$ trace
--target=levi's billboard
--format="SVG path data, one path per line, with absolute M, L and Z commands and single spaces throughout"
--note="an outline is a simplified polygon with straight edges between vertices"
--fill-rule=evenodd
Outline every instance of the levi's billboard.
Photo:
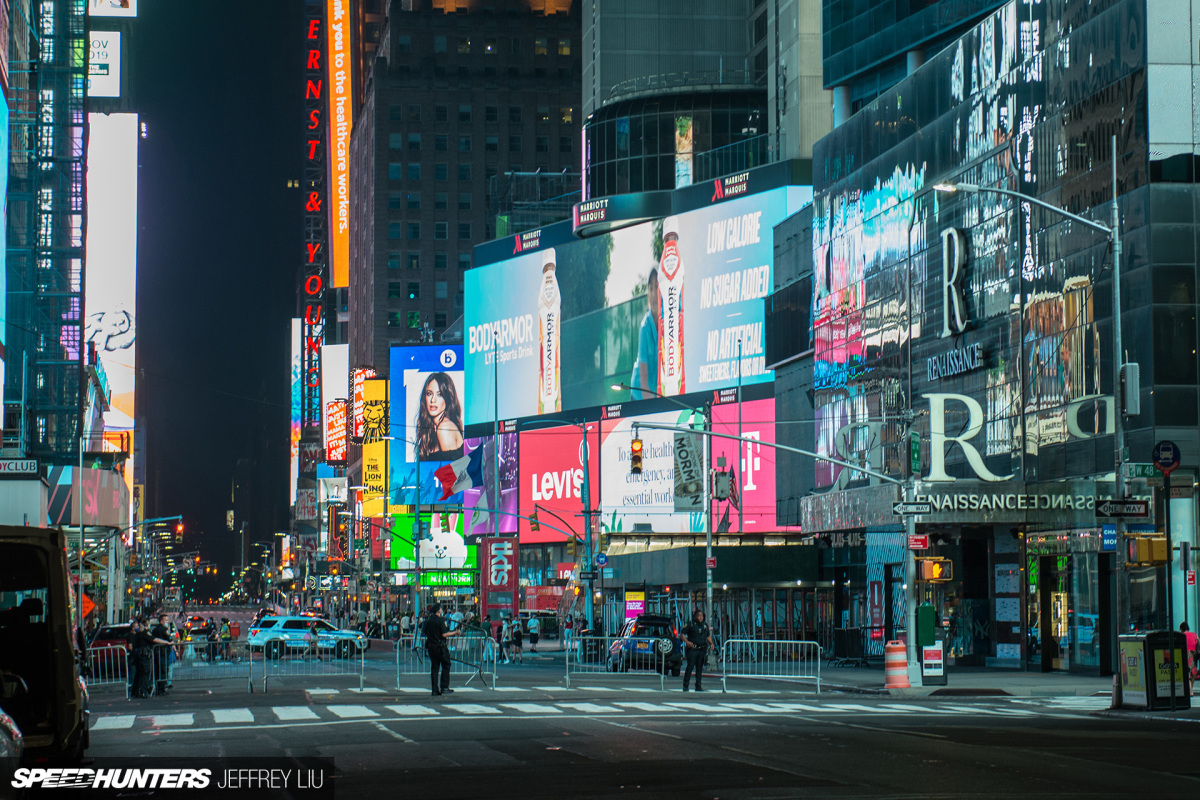
M 590 473 L 589 490 L 591 507 L 595 509 L 598 503 L 600 484 L 598 423 L 587 423 L 590 445 L 588 456 L 590 470 L 584 470 L 583 433 L 577 426 L 565 426 L 520 432 L 520 479 L 519 492 L 521 513 L 528 517 L 537 507 L 541 531 L 530 531 L 530 521 L 522 518 L 519 523 L 521 543 L 564 543 L 567 537 L 553 528 L 584 532 L 583 486 L 585 474 Z
M 639 399 L 643 389 L 668 396 L 734 386 L 738 372 L 738 340 L 742 341 L 741 371 L 743 384 L 770 382 L 774 374 L 765 368 L 763 299 L 773 290 L 773 227 L 811 198 L 811 189 L 793 186 L 773 189 L 600 235 L 527 252 L 465 272 L 466 386 L 470 396 L 481 401 L 468 407 L 466 424 L 516 418 Z M 613 383 L 636 386 L 633 397 L 629 389 L 611 389 Z

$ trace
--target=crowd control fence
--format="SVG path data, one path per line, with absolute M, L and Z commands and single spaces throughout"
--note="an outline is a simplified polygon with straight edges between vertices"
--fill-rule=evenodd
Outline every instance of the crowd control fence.
M 602 636 L 585 635 L 572 638 L 573 648 L 565 654 L 565 679 L 567 688 L 571 687 L 572 677 L 578 682 L 582 676 L 606 673 L 611 677 L 641 679 L 657 676 L 660 690 L 665 688 L 665 679 L 668 672 L 678 676 L 683 662 L 682 653 L 676 642 L 669 638 Z
M 498 645 L 487 629 L 471 625 L 466 625 L 459 629 L 464 633 L 447 639 L 452 675 L 468 675 L 466 686 L 477 677 L 485 688 L 494 688 L 496 684 L 498 655 Z M 424 675 L 423 685 L 428 682 L 431 670 L 431 664 L 422 635 L 410 635 L 397 640 L 395 647 L 396 673 L 396 687 L 401 689 L 403 676 Z
M 290 643 L 269 641 L 249 650 L 248 691 L 253 691 L 255 682 L 261 678 L 263 692 L 268 691 L 269 681 L 292 678 L 323 678 L 337 676 L 358 677 L 360 690 L 364 689 L 365 658 L 366 652 L 365 639 L 361 648 L 352 641 L 348 647 L 342 642 L 326 642 L 322 639 L 315 647 L 302 642 Z
M 727 681 L 732 678 L 770 679 L 814 683 L 816 692 L 820 693 L 822 647 L 817 643 L 809 641 L 767 640 L 734 638 L 724 641 L 720 655 L 720 663 L 723 691 L 727 691 Z

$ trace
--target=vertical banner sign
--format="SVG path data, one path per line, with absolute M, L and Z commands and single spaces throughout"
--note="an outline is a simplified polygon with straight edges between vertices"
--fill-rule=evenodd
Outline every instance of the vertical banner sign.
M 345 464 L 347 457 L 348 444 L 347 429 L 347 401 L 343 399 L 334 399 L 327 404 L 326 425 L 327 436 L 325 445 L 326 451 L 326 462 L 332 464 Z
M 703 481 L 702 444 L 700 435 L 678 431 L 674 436 L 674 511 L 679 512 L 703 512 Z
M 364 504 L 363 513 L 368 516 L 383 516 L 385 511 L 383 506 L 387 490 L 387 453 L 389 441 L 384 438 L 390 435 L 388 405 L 389 380 L 374 378 L 364 381 L 363 395 L 364 399 L 363 462 Z
M 376 377 L 376 370 L 371 367 L 360 367 L 353 370 L 352 379 L 352 389 L 353 399 L 351 435 L 352 440 L 356 443 L 362 443 L 364 422 L 363 413 L 363 384 L 365 380 Z
M 349 254 L 349 148 L 352 125 L 350 25 L 349 12 L 350 0 L 327 0 L 328 74 L 330 181 L 330 279 L 332 288 L 348 288 Z
M 322 412 L 320 395 L 321 351 L 324 339 L 323 307 L 327 256 L 325 190 L 327 170 L 324 160 L 323 125 L 325 80 L 322 64 L 324 53 L 321 32 L 321 9 L 315 2 L 306 3 L 306 35 L 307 53 L 304 94 L 306 131 L 303 206 L 303 225 L 305 241 L 304 264 L 301 292 L 303 353 L 302 362 L 303 379 L 302 390 L 301 424 L 305 431 L 321 428 Z
M 513 537 L 483 537 L 481 541 L 485 560 L 481 566 L 482 578 L 482 591 L 484 602 L 484 614 L 490 614 L 493 620 L 498 620 L 504 617 L 515 617 L 517 612 L 517 539 Z

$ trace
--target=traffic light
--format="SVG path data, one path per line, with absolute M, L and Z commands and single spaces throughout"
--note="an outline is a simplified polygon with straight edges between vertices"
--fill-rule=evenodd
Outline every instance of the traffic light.
M 942 557 L 917 558 L 918 574 L 918 580 L 926 582 L 947 582 L 953 579 L 952 561 L 948 558 Z
M 182 544 L 183 538 L 184 526 L 182 522 L 178 522 L 175 528 L 175 540 L 176 544 Z
M 642 465 L 643 443 L 640 438 L 633 438 L 631 443 L 630 474 L 642 474 Z
M 540 531 L 540 525 L 536 507 L 531 513 L 529 518 L 530 528 L 531 532 L 536 532 Z
M 576 540 L 573 535 L 567 539 L 567 553 L 569 557 L 574 558 L 576 555 Z
M 1132 536 L 1126 539 L 1127 554 L 1126 560 L 1129 565 L 1136 565 L 1159 564 L 1166 563 L 1169 559 L 1166 537 L 1157 536 Z
M 609 545 L 609 534 L 606 530 L 599 533 L 599 548 L 602 552 L 607 549 Z

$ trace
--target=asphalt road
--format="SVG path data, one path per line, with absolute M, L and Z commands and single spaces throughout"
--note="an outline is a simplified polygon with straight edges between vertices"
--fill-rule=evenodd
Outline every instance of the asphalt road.
M 1197 797 L 1200 792 L 1200 723 L 1107 712 L 1107 698 L 931 698 L 918 700 L 786 690 L 766 684 L 743 684 L 727 695 L 711 679 L 704 694 L 682 693 L 673 681 L 661 692 L 656 679 L 597 676 L 563 689 L 560 665 L 540 662 L 506 670 L 496 691 L 454 677 L 455 694 L 432 699 L 421 676 L 406 677 L 399 691 L 384 659 L 371 661 L 364 692 L 356 679 L 326 675 L 279 680 L 266 691 L 247 692 L 245 679 L 189 683 L 164 697 L 128 702 L 112 688 L 94 694 L 91 757 L 223 757 L 316 756 L 334 759 L 338 797 L 524 798 L 611 797 L 684 798 L 942 798 Z

